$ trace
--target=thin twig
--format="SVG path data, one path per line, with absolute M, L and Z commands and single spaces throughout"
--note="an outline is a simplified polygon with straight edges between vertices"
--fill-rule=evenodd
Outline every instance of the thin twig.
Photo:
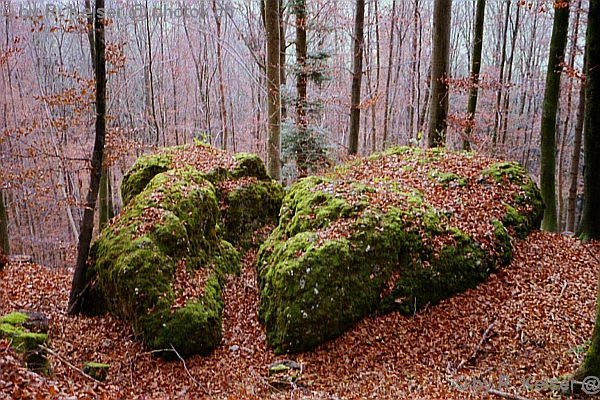
M 40 345 L 39 347 L 44 350 L 58 358 L 58 359 L 69 367 L 76 371 L 83 376 L 97 383 L 102 384 L 104 383 L 86 374 L 80 369 L 76 367 L 64 358 L 52 350 L 45 346 Z
M 471 354 L 467 359 L 462 360 L 456 369 L 457 372 L 468 362 L 476 358 L 477 354 L 480 350 L 480 349 L 483 344 L 488 338 L 488 336 L 495 324 L 495 322 L 492 322 L 494 323 L 490 324 L 484 333 L 480 341 Z
M 521 396 L 500 391 L 494 389 L 490 389 L 487 393 L 491 394 L 508 399 L 513 400 L 528 400 L 530 399 Z
M 184 359 L 183 359 L 173 346 L 174 345 L 170 344 L 172 350 L 182 362 L 185 370 L 188 375 L 193 382 L 197 385 L 208 395 L 212 398 L 212 396 L 208 390 L 194 378 L 188 369 Z
M 583 246 L 588 252 L 591 256 L 592 257 L 600 264 L 600 260 L 599 259 L 592 251 L 587 245 L 582 243 Z

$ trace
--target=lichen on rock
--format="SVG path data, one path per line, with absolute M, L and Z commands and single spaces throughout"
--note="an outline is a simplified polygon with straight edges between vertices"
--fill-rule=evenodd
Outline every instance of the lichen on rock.
M 368 314 L 395 311 L 411 314 L 465 289 L 474 287 L 491 273 L 511 261 L 511 238 L 534 228 L 540 211 L 539 191 L 516 164 L 509 168 L 495 166 L 493 161 L 469 154 L 460 155 L 438 150 L 430 151 L 407 148 L 394 148 L 338 169 L 331 176 L 309 177 L 294 184 L 284 199 L 279 224 L 258 252 L 257 264 L 260 298 L 259 317 L 264 323 L 268 342 L 276 353 L 305 351 L 343 333 L 352 323 Z M 497 172 L 492 180 L 480 179 L 488 170 Z M 511 206 L 522 219 L 505 216 Z M 480 211 L 480 200 L 488 202 L 486 212 Z M 503 184 L 513 178 L 514 185 Z

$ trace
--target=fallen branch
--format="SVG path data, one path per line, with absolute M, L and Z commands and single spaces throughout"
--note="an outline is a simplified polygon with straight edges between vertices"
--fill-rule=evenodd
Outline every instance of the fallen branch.
M 104 383 L 86 374 L 79 368 L 78 368 L 72 364 L 67 360 L 61 356 L 57 353 L 45 346 L 40 345 L 39 347 L 44 350 L 56 357 L 67 366 L 76 371 L 83 376 L 88 379 L 100 384 Z
M 457 373 L 466 363 L 471 361 L 471 360 L 475 359 L 480 349 L 483 344 L 488 338 L 491 331 L 495 324 L 495 322 L 491 323 L 493 324 L 490 324 L 484 333 L 480 341 L 471 354 L 467 359 L 462 360 L 459 364 L 456 369 Z
M 512 400 L 528 400 L 530 399 L 521 396 L 500 391 L 494 389 L 490 389 L 487 393 L 491 394 L 504 398 Z
M 201 388 L 206 394 L 212 398 L 212 396 L 208 390 L 194 378 L 188 369 L 184 359 L 183 359 L 173 346 L 174 345 L 170 344 L 172 350 L 182 362 L 185 370 L 187 374 L 193 382 Z

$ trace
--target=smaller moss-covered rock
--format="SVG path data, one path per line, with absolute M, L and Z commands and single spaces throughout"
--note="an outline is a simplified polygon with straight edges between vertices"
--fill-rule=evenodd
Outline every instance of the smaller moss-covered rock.
M 99 363 L 93 362 L 87 362 L 83 364 L 82 372 L 91 377 L 101 382 L 105 380 L 108 375 L 110 365 L 106 364 Z
M 23 365 L 30 370 L 40 372 L 47 376 L 51 374 L 50 364 L 47 355 L 47 351 L 43 348 L 48 346 L 48 337 L 47 333 L 30 332 L 27 327 L 28 316 L 26 312 L 13 312 L 0 318 L 0 338 L 6 338 L 10 340 L 12 347 L 21 355 Z

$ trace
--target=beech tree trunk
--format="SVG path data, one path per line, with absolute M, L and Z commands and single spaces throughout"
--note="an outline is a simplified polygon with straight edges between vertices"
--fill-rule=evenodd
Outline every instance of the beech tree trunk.
M 94 216 L 102 172 L 106 129 L 106 73 L 104 23 L 104 19 L 100 17 L 99 9 L 105 9 L 105 0 L 96 0 L 94 8 L 94 49 L 92 53 L 95 57 L 95 110 L 96 114 L 95 129 L 95 141 L 91 160 L 90 183 L 82 219 L 77 250 L 77 257 L 67 310 L 69 314 L 79 313 L 79 300 L 85 286 L 88 259 L 94 224 Z
M 546 83 L 542 111 L 541 130 L 540 134 L 541 164 L 540 187 L 545 206 L 541 229 L 551 232 L 557 232 L 556 187 L 555 183 L 556 159 L 556 119 L 558 107 L 560 90 L 560 76 L 562 69 L 561 64 L 564 58 L 568 29 L 570 0 L 555 0 L 554 6 L 555 11 L 546 79 Z
M 0 248 L 6 255 L 10 254 L 9 242 L 8 229 L 8 218 L 4 200 L 4 196 L 2 188 L 0 188 Z
M 307 46 L 307 39 L 306 28 L 307 20 L 305 0 L 295 0 L 293 9 L 295 16 L 296 42 L 295 44 L 296 52 L 296 64 L 297 68 L 296 83 L 297 96 L 296 103 L 296 115 L 297 119 L 296 124 L 297 134 L 300 139 L 305 136 L 308 125 L 308 120 L 305 109 L 307 98 L 307 82 L 308 78 L 306 66 Z M 296 160 L 298 176 L 301 177 L 308 175 L 307 156 L 300 145 L 300 149 L 296 155 Z
M 353 61 L 353 73 L 351 89 L 351 97 L 350 124 L 348 138 L 348 154 L 357 154 L 358 150 L 358 145 L 360 126 L 360 104 L 362 76 L 364 37 L 364 22 L 365 0 L 356 0 L 356 8 L 354 32 Z
M 585 110 L 585 93 L 586 87 L 583 81 L 580 86 L 579 97 L 579 101 L 577 119 L 574 131 L 573 149 L 572 151 L 570 173 L 570 182 L 567 207 L 566 231 L 575 232 L 576 209 L 577 191 L 578 187 L 579 175 L 578 176 L 580 162 L 582 138 Z M 584 65 L 586 65 L 586 59 L 584 56 Z
M 585 162 L 584 183 L 584 207 L 583 216 L 579 232 L 584 239 L 593 239 L 600 240 L 600 182 L 600 47 L 600 0 L 589 0 L 589 6 L 587 40 L 586 51 L 587 56 L 585 125 L 584 134 L 584 158 Z M 600 285 L 597 296 L 596 315 L 590 346 L 585 355 L 584 359 L 573 379 L 581 381 L 588 376 L 600 377 Z
M 469 91 L 469 97 L 467 109 L 467 113 L 468 123 L 464 131 L 463 146 L 463 150 L 471 150 L 470 139 L 470 134 L 471 132 L 476 110 L 478 95 L 478 88 L 482 54 L 485 13 L 485 8 L 486 0 L 477 0 L 476 15 L 474 31 L 472 64 L 471 69 L 471 85 Z
M 433 23 L 432 54 L 431 97 L 429 126 L 428 129 L 428 147 L 444 147 L 446 134 L 448 107 L 448 86 L 445 80 L 448 74 L 451 18 L 451 12 L 452 0 L 435 0 L 434 6 Z
M 221 41 L 221 20 L 218 14 L 217 9 L 216 0 L 213 0 L 212 7 L 214 17 L 217 36 L 216 51 L 217 49 L 217 63 L 219 79 L 219 104 L 221 117 L 222 131 L 222 140 L 221 147 L 224 151 L 228 151 L 228 144 L 229 136 L 227 112 L 225 98 L 225 88 L 223 68 L 222 46 Z
M 281 144 L 281 109 L 280 86 L 280 24 L 279 19 L 280 13 L 279 0 L 265 0 L 265 14 L 266 44 L 267 48 L 266 61 L 267 111 L 268 124 L 267 143 L 267 169 L 272 179 L 281 181 L 281 158 L 280 154 Z

